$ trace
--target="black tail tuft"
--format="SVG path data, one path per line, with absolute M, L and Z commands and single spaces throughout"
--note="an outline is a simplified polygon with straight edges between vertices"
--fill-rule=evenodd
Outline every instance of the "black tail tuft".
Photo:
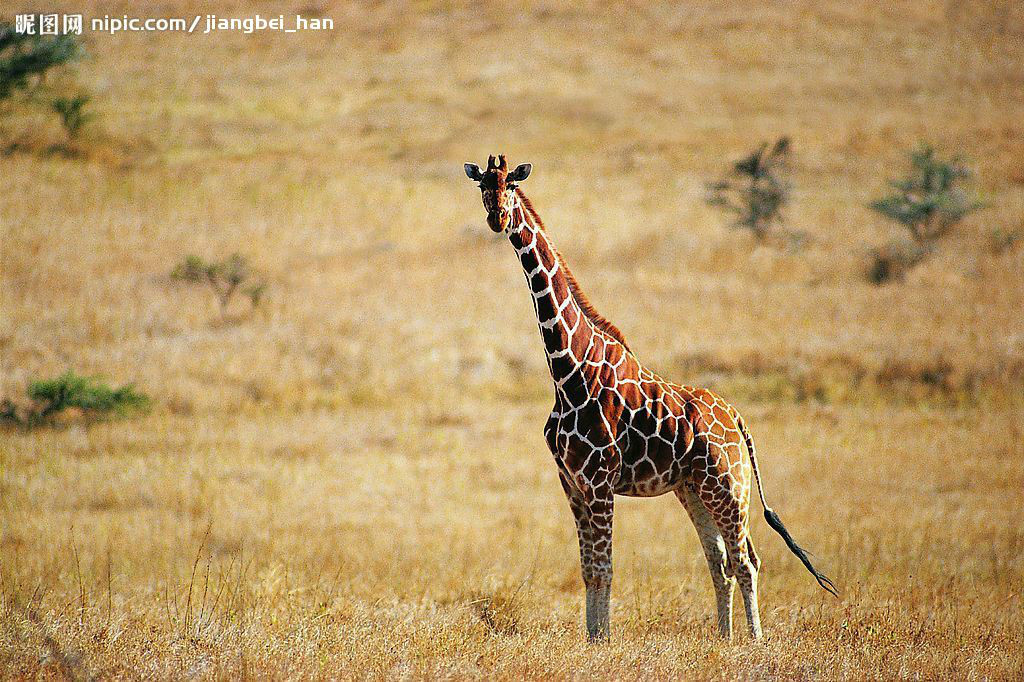
M 784 540 L 789 548 L 801 561 L 807 569 L 815 578 L 821 587 L 838 598 L 838 593 L 836 588 L 832 581 L 826 576 L 818 571 L 812 564 L 807 555 L 806 551 L 797 545 L 777 514 L 767 506 L 764 510 L 764 515 L 767 522 Z

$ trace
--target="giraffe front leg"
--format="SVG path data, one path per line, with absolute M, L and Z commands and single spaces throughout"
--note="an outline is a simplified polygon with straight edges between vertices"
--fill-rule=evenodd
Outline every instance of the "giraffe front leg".
M 612 534 L 613 498 L 610 494 L 607 499 L 597 499 L 585 505 L 585 513 L 588 519 L 589 531 L 587 535 L 580 534 L 581 569 L 586 589 L 586 622 L 589 642 L 607 641 L 610 637 L 610 600 L 612 577 Z
M 563 479 L 567 496 L 576 521 L 579 541 L 582 577 L 586 588 L 586 624 L 589 641 L 593 643 L 607 641 L 610 636 L 610 600 L 612 577 L 612 525 L 614 502 L 612 492 L 586 500 L 575 490 L 571 490 Z

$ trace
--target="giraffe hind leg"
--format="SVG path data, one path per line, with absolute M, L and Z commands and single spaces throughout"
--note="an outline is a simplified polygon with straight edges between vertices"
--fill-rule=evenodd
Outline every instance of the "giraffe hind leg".
M 759 572 L 761 561 L 755 550 L 754 546 L 751 539 L 748 534 L 746 543 L 749 557 L 753 565 L 756 572 Z
M 716 524 L 696 493 L 688 486 L 676 490 L 676 495 L 688 513 L 694 525 L 705 554 L 715 593 L 719 633 L 726 639 L 732 639 L 732 609 L 733 597 L 736 580 L 727 569 L 727 556 L 725 544 Z
M 749 489 L 745 484 L 737 484 L 730 473 L 717 476 L 704 476 L 697 491 L 697 495 L 717 526 L 724 542 L 727 555 L 727 573 L 735 578 L 742 596 L 750 635 L 755 640 L 762 637 L 758 604 L 757 587 L 760 560 L 754 551 L 749 535 L 748 517 Z

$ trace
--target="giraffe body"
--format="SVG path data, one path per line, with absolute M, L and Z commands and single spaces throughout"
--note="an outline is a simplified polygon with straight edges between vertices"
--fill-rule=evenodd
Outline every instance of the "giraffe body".
M 609 606 L 612 571 L 612 524 L 615 495 L 646 497 L 674 492 L 694 522 L 709 566 L 716 595 L 719 630 L 725 636 L 731 636 L 733 590 L 739 584 L 751 637 L 762 636 L 756 596 L 759 562 L 749 535 L 749 499 L 752 478 L 760 486 L 753 443 L 737 410 L 711 391 L 670 383 L 640 364 L 618 329 L 593 310 L 558 251 L 553 246 L 536 211 L 515 184 L 527 178 L 532 167 L 523 165 L 508 173 L 505 157 L 490 157 L 487 172 L 467 163 L 466 174 L 480 183 L 490 228 L 506 233 L 519 258 L 531 292 L 555 390 L 555 404 L 544 428 L 545 440 L 555 460 L 564 492 L 576 521 L 585 587 L 588 637 L 593 641 L 609 637 Z M 832 590 L 832 582 L 816 571 L 765 503 L 765 517 L 826 589 Z M 745 444 L 750 460 L 742 456 Z

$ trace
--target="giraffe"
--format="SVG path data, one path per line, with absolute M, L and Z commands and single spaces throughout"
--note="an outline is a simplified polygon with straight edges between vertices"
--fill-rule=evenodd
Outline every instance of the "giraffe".
M 467 176 L 479 184 L 490 230 L 505 233 L 519 257 L 529 286 L 555 391 L 555 403 L 544 428 L 544 437 L 557 466 L 560 482 L 576 522 L 583 582 L 586 590 L 586 626 L 589 642 L 606 641 L 610 635 L 609 612 L 612 571 L 612 526 L 615 495 L 646 497 L 674 493 L 691 518 L 704 551 L 714 587 L 719 634 L 728 639 L 732 637 L 732 604 L 735 585 L 739 585 L 751 638 L 762 638 L 757 596 L 757 579 L 761 564 L 750 537 L 748 517 L 751 479 L 755 480 L 766 520 L 824 589 L 837 596 L 833 581 L 817 570 L 764 499 L 753 440 L 737 410 L 712 391 L 668 382 L 640 363 L 617 327 L 596 312 L 551 240 L 536 210 L 518 185 L 531 174 L 532 164 L 521 164 L 510 172 L 504 155 L 490 157 L 485 171 L 475 164 L 464 164 Z M 749 462 L 742 455 L 741 442 L 747 451 Z

